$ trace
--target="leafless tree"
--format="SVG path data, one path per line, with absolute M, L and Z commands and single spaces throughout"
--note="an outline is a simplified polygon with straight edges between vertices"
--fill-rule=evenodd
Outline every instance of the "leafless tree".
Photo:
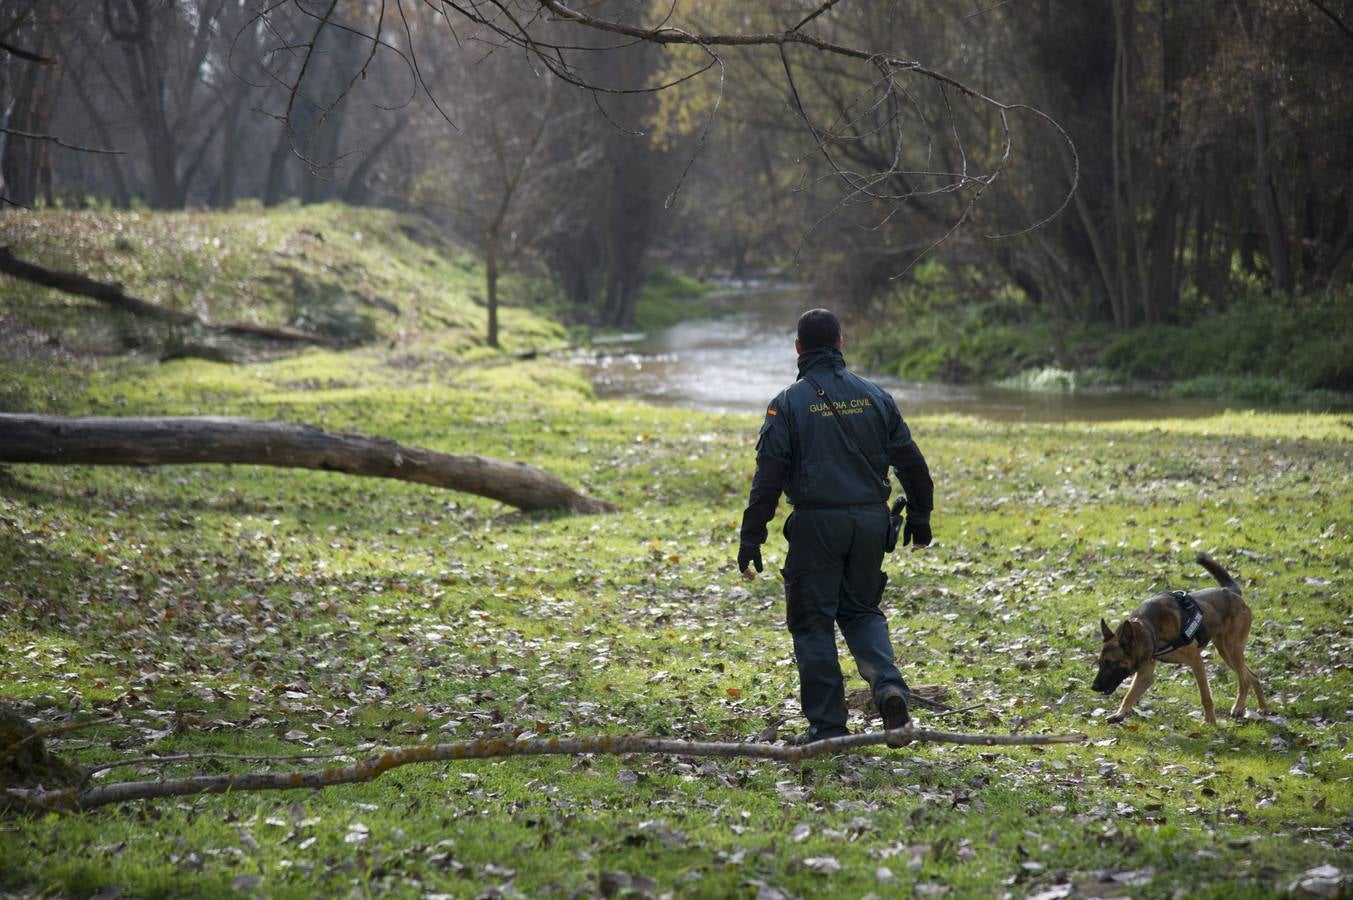
M 1064 189 L 1052 198 L 1031 228 L 1063 209 L 1074 191 L 1077 163 L 1073 144 L 1050 117 L 1031 106 L 1003 101 L 919 60 L 902 58 L 882 47 L 840 42 L 831 38 L 834 0 L 827 0 L 805 15 L 802 8 L 772 6 L 765 30 L 704 31 L 681 19 L 682 4 L 592 4 L 578 9 L 558 0 L 471 0 L 415 5 L 393 0 L 375 0 L 360 7 L 361 16 L 344 16 L 333 2 L 313 8 L 297 0 L 293 9 L 313 21 L 315 36 L 292 49 L 301 56 L 301 71 L 321 55 L 321 35 L 333 30 L 362 35 L 371 52 L 349 57 L 350 84 L 356 83 L 381 51 L 399 55 L 417 76 L 420 72 L 415 48 L 386 37 L 385 22 L 396 21 L 411 35 L 413 20 L 421 21 L 424 34 L 438 30 L 447 39 L 518 51 L 541 71 L 591 95 L 604 114 L 609 100 L 635 94 L 660 92 L 707 74 L 718 79 L 726 69 L 725 54 L 755 48 L 772 48 L 781 60 L 781 85 L 839 192 L 835 209 L 858 203 L 885 206 L 884 217 L 905 205 L 934 195 L 956 194 L 965 201 L 928 246 L 936 245 L 962 227 L 983 195 L 1006 174 L 1013 149 L 1010 116 L 1022 113 L 1040 122 L 1064 141 L 1070 170 Z M 610 79 L 597 57 L 635 46 L 697 49 L 701 58 L 688 69 L 661 81 Z M 796 55 L 805 54 L 851 69 L 865 87 L 853 97 L 839 97 L 830 117 L 819 118 L 820 105 L 805 96 L 812 90 L 799 81 Z M 951 95 L 985 109 L 994 117 L 997 149 L 982 166 L 967 150 L 953 121 Z M 918 141 L 917 128 L 948 135 L 950 166 L 915 168 L 911 146 Z M 938 92 L 949 121 L 927 123 L 915 96 L 921 90 Z M 882 142 L 889 150 L 873 155 L 865 168 L 845 150 L 867 139 Z M 303 76 L 292 79 L 285 121 L 294 126 Z M 421 79 L 422 90 L 436 103 L 436 89 Z M 684 170 L 673 179 L 672 191 L 679 189 Z M 692 151 L 692 162 L 702 150 L 699 143 Z
M 82 146 L 54 132 L 52 121 L 64 74 L 59 34 L 76 13 L 65 0 L 43 3 L 33 0 L 17 0 L 0 7 L 0 205 L 32 205 L 40 194 L 52 203 L 51 159 L 53 151 L 95 154 L 114 161 L 117 154 L 105 140 L 105 147 Z

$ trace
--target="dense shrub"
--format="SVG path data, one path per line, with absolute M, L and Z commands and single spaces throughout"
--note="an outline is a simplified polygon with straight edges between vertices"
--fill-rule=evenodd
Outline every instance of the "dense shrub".
M 1221 311 L 1205 305 L 1195 307 L 1192 318 L 1115 333 L 1108 326 L 1059 321 L 1011 287 L 990 287 L 973 277 L 959 277 L 935 263 L 919 270 L 915 281 L 897 290 L 888 300 L 880 323 L 854 344 L 864 364 L 873 370 L 916 380 L 1011 382 L 1051 369 L 1074 373 L 1097 369 L 1093 382 L 1176 384 L 1176 390 L 1192 396 L 1225 396 L 1260 402 L 1322 402 L 1353 391 L 1353 289 L 1331 290 L 1292 297 L 1267 297 L 1256 287 Z M 1083 378 L 1071 379 L 1077 387 L 1087 383 Z

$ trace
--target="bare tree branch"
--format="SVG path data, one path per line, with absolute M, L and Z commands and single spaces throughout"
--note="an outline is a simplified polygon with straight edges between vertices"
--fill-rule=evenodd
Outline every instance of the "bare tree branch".
M 909 201 L 946 194 L 965 194 L 956 216 L 945 216 L 945 232 L 925 253 L 947 240 L 967 223 L 983 194 L 1005 175 L 1014 148 L 1008 114 L 1028 113 L 1050 125 L 1071 154 L 1071 182 L 1050 213 L 1017 232 L 984 235 L 991 239 L 1013 237 L 1041 226 L 1064 210 L 1075 194 L 1080 174 L 1079 157 L 1068 133 L 1046 113 L 1023 104 L 1003 102 L 953 76 L 916 61 L 841 42 L 803 30 L 838 5 L 839 0 L 821 0 L 813 11 L 785 31 L 708 33 L 675 25 L 677 0 L 673 1 L 657 24 L 632 23 L 627 12 L 609 18 L 554 0 L 410 0 L 444 20 L 458 42 L 462 37 L 450 23 L 455 15 L 479 28 L 465 37 L 496 49 L 516 46 L 556 78 L 591 93 L 605 120 L 624 133 L 641 133 L 614 120 L 602 102 L 602 95 L 652 94 L 677 86 L 718 66 L 720 79 L 716 98 L 690 155 L 665 203 L 669 209 L 704 147 L 722 103 L 727 73 L 720 47 L 776 47 L 779 51 L 790 96 L 820 155 L 843 190 L 822 221 L 849 206 L 873 203 L 887 205 L 875 227 L 883 226 Z M 834 59 L 860 61 L 877 70 L 877 78 L 866 82 L 855 98 L 837 98 L 837 120 L 827 125 L 815 122 L 795 80 L 788 53 L 790 47 L 801 47 Z M 706 59 L 656 84 L 604 84 L 581 63 L 580 55 L 639 45 L 699 47 Z M 947 90 L 956 90 L 968 101 L 999 113 L 1002 138 L 998 156 L 985 172 L 964 145 Z M 289 92 L 286 110 L 279 118 L 290 127 L 295 104 L 322 31 L 333 27 L 361 35 L 362 29 L 339 20 L 338 5 L 331 2 L 313 11 L 297 5 L 316 24 L 308 39 L 290 46 L 303 57 L 298 72 L 286 80 Z M 954 166 L 932 166 L 931 124 L 909 83 L 918 79 L 938 86 L 948 119 Z M 397 49 L 415 71 L 422 94 L 438 103 L 418 64 L 415 35 L 403 0 L 393 0 L 404 27 L 405 46 Z M 389 0 L 371 6 L 375 23 L 369 52 L 337 99 L 323 109 L 321 121 L 367 69 L 378 50 L 388 46 L 379 36 Z M 857 171 L 842 162 L 854 155 L 843 148 L 869 140 L 888 142 L 889 150 L 878 158 L 876 168 Z M 565 39 L 567 26 L 624 39 L 616 46 L 591 46 Z M 925 163 L 906 162 L 912 115 L 926 136 Z M 817 227 L 817 223 L 805 232 L 799 248 Z
M 177 796 L 324 787 L 370 782 L 393 769 L 416 763 L 524 756 L 599 754 L 610 755 L 644 754 L 686 757 L 746 758 L 792 763 L 832 753 L 885 744 L 890 740 L 988 746 L 1019 746 L 1079 743 L 1086 739 L 1084 734 L 1036 735 L 992 735 L 955 733 L 922 729 L 906 728 L 838 737 L 800 746 L 759 743 L 714 743 L 655 738 L 642 735 L 603 736 L 569 739 L 494 739 L 392 748 L 345 766 L 277 772 L 202 775 L 151 781 L 137 781 L 62 790 L 8 788 L 0 796 L 22 811 L 75 812 L 128 801 Z
M 1353 29 L 1347 24 L 1335 13 L 1318 0 L 1310 0 L 1311 3 L 1333 22 L 1346 37 L 1353 41 Z
M 899 73 L 912 74 L 958 90 L 964 95 L 998 111 L 1004 136 L 998 164 L 985 175 L 969 175 L 965 169 L 958 178 L 934 191 L 941 194 L 972 186 L 974 193 L 948 231 L 899 274 L 904 274 L 932 249 L 952 236 L 970 217 L 978 199 L 1003 174 L 1012 151 L 1013 143 L 1006 114 L 1013 111 L 1028 112 L 1051 125 L 1065 144 L 1073 160 L 1071 184 L 1052 212 L 1033 224 L 1016 232 L 986 235 L 993 239 L 1014 237 L 1045 224 L 1061 212 L 1072 199 L 1079 181 L 1079 158 L 1069 134 L 1047 114 L 1028 105 L 1003 103 L 951 76 L 925 66 L 921 63 L 821 39 L 795 29 L 781 33 L 741 34 L 695 34 L 676 28 L 664 27 L 647 29 L 607 20 L 569 8 L 558 0 L 537 0 L 540 4 L 561 18 L 595 29 L 663 45 L 682 44 L 708 48 L 718 46 L 778 46 L 796 107 L 809 129 L 820 152 L 849 190 L 838 202 L 836 209 L 861 198 L 899 203 L 918 195 L 914 190 L 892 195 L 876 192 L 873 186 L 887 182 L 890 177 L 904 173 L 895 167 L 860 176 L 840 168 L 829 149 L 832 143 L 844 137 L 835 128 L 821 129 L 812 122 L 795 86 L 786 51 L 789 46 L 800 45 L 842 57 L 863 60 L 880 68 L 886 88 L 875 104 L 855 117 L 855 122 L 899 90 L 894 81 Z M 828 1 L 809 18 L 816 17 L 834 5 Z M 895 142 L 895 153 L 900 152 L 900 140 Z
M 840 0 L 825 0 L 816 10 L 804 18 L 790 30 L 796 32 L 812 21 L 830 10 Z
M 0 50 L 4 50 L 11 55 L 21 59 L 43 65 L 57 65 L 57 60 L 39 54 L 16 46 L 4 41 L 0 41 Z
M 25 139 L 51 143 L 63 148 L 75 151 L 95 154 L 124 155 L 126 151 L 100 148 L 94 148 L 71 144 L 51 135 L 32 133 L 3 126 L 0 126 L 0 132 L 9 135 Z

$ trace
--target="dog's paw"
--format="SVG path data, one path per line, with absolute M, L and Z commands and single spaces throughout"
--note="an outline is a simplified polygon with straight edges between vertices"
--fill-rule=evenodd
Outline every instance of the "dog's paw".
M 1127 718 L 1127 714 L 1114 714 L 1107 717 L 1106 722 L 1109 724 L 1120 724 Z

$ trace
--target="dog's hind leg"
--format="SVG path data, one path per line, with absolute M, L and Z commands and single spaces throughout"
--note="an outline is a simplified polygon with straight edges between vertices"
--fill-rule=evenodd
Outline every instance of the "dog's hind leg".
M 1106 720 L 1110 723 L 1119 723 L 1125 720 L 1137 702 L 1154 681 L 1154 672 L 1155 664 L 1154 660 L 1147 660 L 1135 674 L 1127 692 L 1118 710 Z
M 1235 706 L 1231 709 L 1231 715 L 1237 718 L 1243 718 L 1245 714 L 1245 707 L 1244 703 L 1247 688 L 1252 688 L 1255 693 L 1258 706 L 1262 714 L 1268 714 L 1269 710 L 1262 686 L 1257 676 L 1244 661 L 1243 652 L 1240 652 L 1238 663 L 1238 680 L 1240 684 L 1240 688 Z
M 1244 646 L 1249 631 L 1250 615 L 1246 609 L 1241 624 L 1226 641 L 1218 640 L 1215 645 L 1224 662 L 1235 672 L 1238 684 L 1236 701 L 1230 711 L 1231 717 L 1244 718 L 1247 697 L 1250 689 L 1254 690 L 1259 708 L 1265 714 L 1269 712 L 1261 682 L 1245 661 Z
M 1231 638 L 1219 638 L 1213 643 L 1223 662 L 1235 673 L 1237 681 L 1237 696 L 1229 714 L 1235 718 L 1243 718 L 1248 694 L 1252 678 L 1247 676 L 1247 669 L 1244 661 L 1243 644 L 1237 643 Z
M 1257 676 L 1248 666 L 1245 660 L 1243 649 L 1237 647 L 1233 655 L 1234 659 L 1227 659 L 1227 663 L 1236 673 L 1239 686 L 1237 699 L 1231 711 L 1232 717 L 1243 718 L 1245 714 L 1245 703 L 1250 687 L 1254 690 L 1258 706 L 1261 712 L 1267 715 L 1269 711 L 1262 685 Z
M 1213 700 L 1210 690 L 1205 666 L 1201 653 L 1195 645 L 1190 645 L 1186 648 L 1181 648 L 1180 654 L 1185 656 L 1185 661 L 1193 673 L 1198 685 L 1205 718 L 1209 724 L 1216 724 Z
M 1250 685 L 1253 689 L 1256 695 L 1258 705 L 1261 712 L 1267 715 L 1269 711 L 1264 692 L 1258 676 L 1244 663 L 1245 668 L 1246 678 L 1250 680 Z

